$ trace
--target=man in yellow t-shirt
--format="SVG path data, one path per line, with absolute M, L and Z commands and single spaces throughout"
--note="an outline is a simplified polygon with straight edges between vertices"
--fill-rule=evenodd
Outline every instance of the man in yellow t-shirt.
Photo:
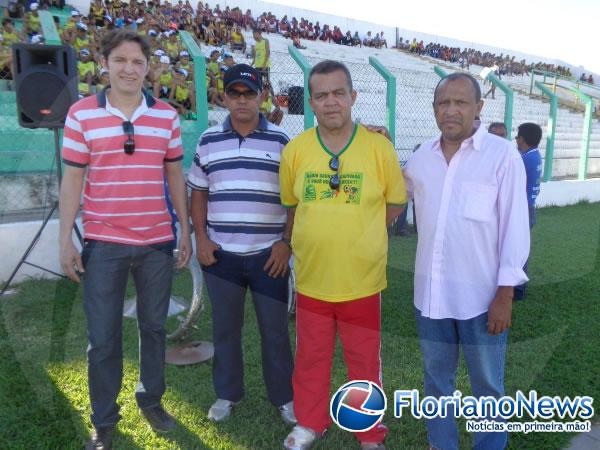
M 253 48 L 253 60 L 251 65 L 255 67 L 260 72 L 263 77 L 263 82 L 269 80 L 269 70 L 271 66 L 270 53 L 270 45 L 268 40 L 262 37 L 261 30 L 259 29 L 253 29 L 253 36 L 255 40 L 255 44 Z
M 350 380 L 369 380 L 381 386 L 380 333 L 381 291 L 386 288 L 387 228 L 404 209 L 407 198 L 402 174 L 394 148 L 386 138 L 352 122 L 351 112 L 356 96 L 348 68 L 339 62 L 327 60 L 316 64 L 309 75 L 310 105 L 318 120 L 319 126 L 306 131 L 291 141 L 283 151 L 280 168 L 281 200 L 288 209 L 288 224 L 284 238 L 290 238 L 295 260 L 297 296 L 297 340 L 294 376 L 294 408 L 298 423 L 283 443 L 286 448 L 308 448 L 331 424 L 328 407 L 331 369 L 337 331 L 340 337 Z M 382 448 L 387 428 L 379 423 L 368 431 L 355 433 L 363 449 Z

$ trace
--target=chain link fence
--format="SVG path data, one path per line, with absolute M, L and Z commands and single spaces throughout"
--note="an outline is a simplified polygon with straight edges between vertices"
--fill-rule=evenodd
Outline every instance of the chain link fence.
M 57 196 L 53 136 L 49 130 L 23 130 L 17 126 L 15 93 L 0 92 L 0 111 L 2 138 L 0 142 L 0 223 L 17 220 L 42 218 L 47 208 L 51 207 Z M 418 145 L 439 134 L 432 107 L 434 89 L 440 79 L 434 71 L 419 68 L 386 66 L 396 79 L 396 128 L 395 143 L 400 161 L 405 162 Z M 304 131 L 304 79 L 302 70 L 287 52 L 272 52 L 270 78 L 274 96 L 284 114 L 280 125 L 293 137 Z M 350 71 L 357 97 L 353 110 L 353 119 L 361 123 L 386 126 L 386 81 L 368 62 L 345 62 Z M 583 116 L 560 107 L 557 119 L 553 178 L 563 178 L 576 175 L 579 162 Z M 523 93 L 515 92 L 512 137 L 516 136 L 518 124 L 525 122 L 537 122 L 545 132 L 540 147 L 543 156 L 545 152 L 549 109 L 548 103 L 532 100 Z M 493 122 L 504 122 L 505 95 L 502 90 L 496 88 L 493 99 L 490 92 L 485 100 L 481 116 L 482 126 L 486 128 Z M 589 173 L 600 173 L 600 128 L 595 122 L 592 132 Z M 221 124 L 229 113 L 223 107 L 209 105 L 209 125 Z M 192 126 L 188 130 L 184 140 L 186 154 L 193 154 L 199 131 Z M 250 62 L 245 55 L 235 54 L 236 62 Z M 490 85 L 479 80 L 483 95 L 489 91 Z M 315 57 L 306 57 L 312 67 L 322 59 Z M 185 164 L 189 165 L 191 158 L 186 158 Z

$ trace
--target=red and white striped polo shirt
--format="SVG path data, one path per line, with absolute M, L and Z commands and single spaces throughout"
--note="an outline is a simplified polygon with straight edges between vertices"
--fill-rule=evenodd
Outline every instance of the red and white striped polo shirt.
M 164 187 L 164 164 L 181 160 L 183 156 L 180 125 L 178 114 L 170 105 L 154 98 L 144 91 L 142 102 L 131 118 L 134 128 L 135 151 L 131 155 L 124 153 L 124 144 L 127 139 L 122 123 L 128 119 L 109 103 L 104 89 L 95 96 L 84 98 L 71 106 L 65 123 L 62 154 L 65 164 L 87 168 L 83 205 L 84 238 L 134 245 L 146 245 L 168 241 L 174 238 L 171 226 L 171 217 L 167 209 Z

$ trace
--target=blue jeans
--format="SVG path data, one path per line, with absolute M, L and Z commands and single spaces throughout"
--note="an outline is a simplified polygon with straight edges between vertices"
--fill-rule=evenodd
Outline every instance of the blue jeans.
M 244 374 L 242 344 L 242 330 L 244 319 L 244 301 L 247 287 L 251 292 L 261 338 L 261 343 L 263 378 L 265 382 L 269 401 L 277 407 L 292 401 L 293 395 L 291 380 L 293 369 L 293 363 L 288 328 L 287 300 L 288 292 L 288 277 L 270 278 L 263 268 L 271 253 L 270 247 L 259 254 L 244 256 L 220 250 L 215 251 L 217 263 L 202 267 L 212 308 L 213 341 L 215 350 L 213 361 L 213 384 L 217 397 L 235 402 L 240 401 L 244 395 Z
M 504 395 L 504 369 L 508 330 L 497 336 L 489 335 L 487 331 L 487 313 L 468 320 L 442 319 L 435 320 L 423 317 L 420 311 L 415 309 L 417 325 L 424 365 L 425 379 L 425 396 L 452 396 L 455 390 L 455 382 L 460 346 L 465 357 L 473 394 L 475 397 L 488 396 L 499 398 Z M 439 450 L 458 450 L 458 433 L 453 408 L 449 408 L 448 417 L 431 419 L 427 421 L 429 444 Z M 475 433 L 474 448 L 480 450 L 500 450 L 506 448 L 508 437 L 507 433 L 484 432 L 486 433 Z M 489 420 L 501 420 L 489 417 Z
M 132 246 L 101 241 L 85 240 L 82 254 L 82 258 L 85 269 L 83 280 L 84 309 L 87 321 L 88 343 L 88 379 L 92 413 L 91 420 L 95 428 L 115 425 L 120 418 L 119 407 L 116 402 L 122 383 L 123 372 L 122 341 L 122 323 L 124 300 L 128 278 L 131 270 L 137 293 L 137 310 L 139 334 L 140 377 L 136 392 L 137 405 L 143 409 L 159 405 L 165 390 L 164 367 L 166 340 L 165 324 L 170 298 L 173 269 L 173 241 L 149 246 Z

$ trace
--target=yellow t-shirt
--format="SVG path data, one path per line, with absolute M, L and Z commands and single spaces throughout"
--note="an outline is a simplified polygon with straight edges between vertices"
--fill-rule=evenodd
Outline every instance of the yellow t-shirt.
M 231 38 L 233 43 L 236 44 L 241 44 L 243 41 L 243 35 L 240 33 L 233 31 L 231 34 Z
M 84 79 L 87 74 L 91 72 L 92 75 L 95 75 L 96 71 L 96 66 L 94 62 L 95 61 L 89 61 L 86 63 L 79 61 L 77 65 L 78 70 L 80 79 Z
M 329 188 L 329 181 L 334 172 L 328 167 L 333 154 L 322 144 L 317 128 L 309 129 L 291 141 L 283 151 L 280 168 L 281 201 L 285 207 L 296 207 L 292 241 L 297 290 L 302 294 L 325 301 L 336 302 L 352 300 L 372 295 L 381 291 L 387 286 L 386 273 L 388 239 L 386 225 L 386 205 L 404 205 L 407 201 L 405 186 L 399 162 L 393 147 L 385 137 L 357 125 L 350 143 L 338 154 L 340 166 L 339 173 L 341 183 L 338 192 Z
M 81 51 L 81 49 L 87 49 L 91 50 L 90 48 L 90 44 L 91 44 L 90 40 L 87 36 L 85 39 L 82 39 L 76 36 L 73 46 L 77 52 Z
M 0 32 L 1 35 L 2 33 L 3 38 L 3 42 L 1 43 L 9 48 L 12 44 L 20 42 L 19 41 L 19 37 L 16 33 Z
M 33 31 L 34 32 L 39 32 L 41 28 L 41 23 L 39 15 L 37 16 L 32 15 L 34 14 L 29 14 L 27 19 L 28 19 L 29 30 Z
M 174 95 L 177 102 L 181 103 L 189 99 L 189 90 L 187 87 L 183 87 L 178 85 L 175 88 L 175 93 Z
M 267 68 L 271 66 L 270 57 L 268 60 L 266 54 L 266 48 L 267 42 L 264 38 L 260 41 L 256 41 L 255 46 L 255 68 Z

